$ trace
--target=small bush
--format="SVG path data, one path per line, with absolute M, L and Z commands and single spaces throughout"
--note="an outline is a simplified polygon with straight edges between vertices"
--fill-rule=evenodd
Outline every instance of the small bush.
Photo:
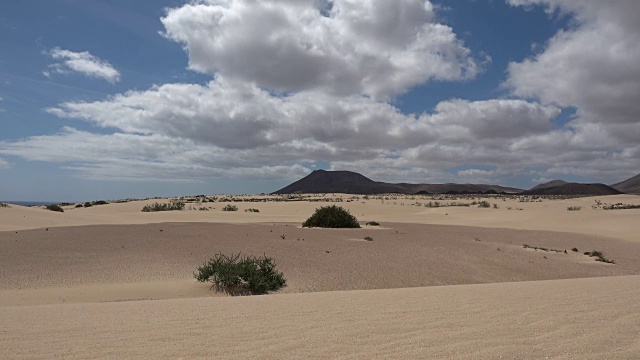
M 91 207 L 94 205 L 90 202 L 85 202 L 84 205 L 85 208 Z
M 222 211 L 238 211 L 238 207 L 234 205 L 230 204 L 227 204 L 226 206 L 222 208 Z
M 74 207 L 77 208 L 82 208 L 83 206 L 83 204 L 78 204 Z
M 195 279 L 199 282 L 213 282 L 212 288 L 218 291 L 225 292 L 231 295 L 241 295 L 264 294 L 270 291 L 275 291 L 286 286 L 286 280 L 282 273 L 276 271 L 276 266 L 272 258 L 264 256 L 259 258 L 251 256 L 243 256 L 240 254 L 227 256 L 221 253 L 216 255 L 202 266 L 198 267 L 194 275 Z
M 365 225 L 370 226 L 380 226 L 380 224 L 378 222 L 374 221 L 369 221 L 368 223 L 367 221 Z
M 317 208 L 315 213 L 302 224 L 302 227 L 338 228 L 360 228 L 358 221 L 349 211 L 335 205 Z
M 610 259 L 607 259 L 602 251 L 594 250 L 590 252 L 585 252 L 584 254 L 589 256 L 591 257 L 595 257 L 596 259 L 594 260 L 606 263 L 615 264 L 615 261 Z
M 52 211 L 59 212 L 64 212 L 63 208 L 56 204 L 50 204 L 45 207 L 45 209 Z
M 0 202 L 0 208 L 10 208 L 10 206 L 8 204 Z
M 490 208 L 491 206 L 491 205 L 488 201 L 484 200 L 479 202 L 478 203 L 478 207 L 483 208 Z
M 369 236 L 367 236 L 363 238 L 365 239 L 363 240 L 369 241 L 373 241 L 373 238 Z
M 580 211 L 581 209 L 581 207 L 579 206 L 569 206 L 568 208 L 567 206 L 567 211 Z
M 156 202 L 152 205 L 145 205 L 142 210 L 142 212 L 152 212 L 165 211 L 184 210 L 185 203 L 181 201 L 172 199 L 167 203 L 161 204 Z
M 573 252 L 579 252 L 579 250 L 575 247 L 571 249 Z
M 257 209 L 253 208 L 251 208 L 243 210 L 246 212 L 251 212 L 256 213 L 261 212 Z

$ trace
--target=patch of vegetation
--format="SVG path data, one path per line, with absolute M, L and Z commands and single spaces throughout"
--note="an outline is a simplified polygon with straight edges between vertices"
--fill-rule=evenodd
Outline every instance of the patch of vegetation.
M 368 223 L 367 221 L 365 225 L 368 226 L 380 226 L 380 224 L 376 221 L 369 221 Z
M 248 208 L 250 209 L 246 209 L 243 211 L 248 212 L 258 213 L 260 212 L 259 209 L 253 208 Z
M 94 205 L 90 202 L 85 202 L 84 205 L 85 208 L 91 207 Z
M 494 209 L 499 209 L 499 206 L 498 205 L 494 203 L 493 206 Z
M 550 252 L 563 253 L 567 254 L 568 252 L 565 250 L 564 250 L 549 248 L 542 247 L 532 246 L 525 244 L 524 243 L 523 248 L 528 249 L 532 249 L 536 251 L 539 250 L 546 252 Z
M 354 215 L 352 215 L 349 211 L 335 205 L 317 208 L 315 213 L 304 222 L 301 227 L 337 228 L 360 228 L 360 224 Z
M 630 204 L 617 203 L 617 204 L 604 205 L 602 208 L 604 210 L 616 210 L 635 209 L 640 209 L 640 205 Z
M 369 236 L 367 236 L 363 238 L 365 239 L 363 240 L 369 241 L 373 241 L 373 238 Z
M 238 207 L 234 205 L 230 204 L 227 204 L 226 206 L 222 208 L 222 211 L 238 211 Z
M 579 252 L 578 248 L 575 247 L 571 249 L 573 252 Z
M 151 205 L 145 205 L 141 211 L 144 212 L 170 211 L 183 210 L 185 206 L 184 202 L 177 200 L 173 199 L 166 203 L 161 204 L 157 202 Z
M 8 204 L 0 202 L 0 208 L 10 208 L 10 206 Z
M 83 204 L 78 204 L 74 207 L 77 208 L 82 208 L 83 206 Z
M 194 278 L 199 282 L 211 282 L 214 290 L 234 295 L 246 295 L 265 294 L 271 291 L 276 291 L 286 285 L 286 279 L 282 273 L 276 271 L 276 265 L 272 258 L 266 256 L 260 257 L 238 255 L 233 254 L 229 256 L 219 253 L 197 269 L 194 273 Z
M 56 204 L 51 204 L 46 206 L 45 205 L 45 209 L 52 211 L 59 212 L 64 212 L 63 208 L 60 206 Z
M 579 211 L 581 210 L 581 206 L 569 206 L 568 208 L 567 206 L 567 211 Z
M 615 264 L 615 261 L 607 258 L 605 257 L 603 251 L 594 250 L 589 252 L 585 252 L 584 255 L 586 255 L 590 257 L 595 257 L 596 259 L 594 260 L 599 261 L 605 263 Z
M 484 200 L 483 200 L 479 202 L 478 203 L 478 207 L 481 208 L 490 208 L 491 206 L 491 205 L 488 201 Z

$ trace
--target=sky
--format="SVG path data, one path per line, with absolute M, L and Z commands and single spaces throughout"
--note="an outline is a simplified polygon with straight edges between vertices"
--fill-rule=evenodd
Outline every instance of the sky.
M 0 201 L 77 201 L 199 194 L 272 192 L 318 169 L 356 171 L 376 181 L 424 183 L 488 183 L 525 188 L 554 179 L 612 184 L 640 173 L 640 4 L 635 0 L 600 1 L 596 0 L 228 0 L 25 0 L 3 3 L 0 15 Z

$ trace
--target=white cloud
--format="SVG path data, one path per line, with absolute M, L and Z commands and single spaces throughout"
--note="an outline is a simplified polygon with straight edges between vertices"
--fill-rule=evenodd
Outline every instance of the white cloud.
M 48 70 L 43 71 L 43 75 L 50 77 L 54 74 L 67 74 L 72 72 L 76 72 L 91 78 L 97 78 L 105 80 L 112 84 L 120 81 L 120 73 L 108 62 L 98 58 L 88 52 L 74 52 L 56 47 L 47 53 L 55 60 L 58 60 L 59 62 L 49 65 Z
M 142 92 L 130 92 L 97 102 L 68 102 L 47 111 L 58 116 L 82 119 L 117 132 L 112 135 L 99 135 L 67 129 L 62 134 L 29 138 L 21 142 L 0 143 L 0 153 L 19 156 L 32 160 L 92 164 L 73 168 L 94 173 L 98 168 L 122 176 L 128 173 L 135 179 L 141 173 L 151 177 L 159 163 L 180 168 L 186 164 L 204 168 L 234 168 L 233 172 L 256 176 L 282 164 L 289 166 L 323 160 L 338 166 L 358 168 L 367 161 L 370 168 L 443 168 L 478 162 L 505 166 L 506 160 L 515 158 L 518 154 L 502 155 L 511 144 L 531 136 L 546 134 L 551 128 L 551 120 L 560 113 L 557 108 L 519 100 L 499 100 L 477 101 L 453 100 L 439 103 L 432 114 L 406 115 L 393 106 L 362 96 L 337 97 L 315 92 L 301 92 L 282 97 L 273 95 L 252 85 L 227 81 L 220 77 L 206 85 L 168 84 Z M 136 166 L 117 166 L 119 159 L 136 160 Z M 191 176 L 186 172 L 176 171 L 186 177 Z M 414 169 L 409 175 L 420 174 Z M 214 171 L 221 176 L 226 172 Z
M 480 70 L 478 64 L 450 27 L 435 22 L 434 6 L 427 0 L 368 0 L 364 1 L 342 0 L 327 1 L 309 0 L 284 1 L 200 0 L 169 10 L 161 20 L 166 29 L 165 36 L 182 44 L 189 55 L 189 69 L 213 75 L 220 74 L 228 78 L 254 83 L 263 88 L 284 92 L 312 89 L 340 95 L 363 94 L 380 99 L 403 93 L 412 87 L 433 80 L 461 80 L 473 78 Z
M 525 6 L 545 6 L 550 16 L 557 12 L 572 18 L 569 28 L 560 31 L 546 43 L 538 54 L 521 62 L 514 62 L 509 65 L 507 84 L 517 96 L 538 99 L 543 103 L 576 108 L 576 116 L 563 129 L 517 141 L 511 147 L 513 151 L 537 151 L 542 157 L 555 156 L 558 160 L 544 175 L 571 174 L 604 178 L 613 178 L 622 174 L 630 175 L 637 174 L 640 164 L 637 156 L 640 152 L 640 119 L 637 115 L 640 111 L 640 22 L 640 8 L 636 0 L 605 1 L 589 0 L 508 0 L 512 5 Z
M 640 7 L 636 0 L 605 1 L 589 0 L 508 0 L 515 5 L 544 5 L 551 11 L 557 9 L 573 17 L 574 21 L 571 27 L 561 31 L 551 38 L 540 53 L 521 62 L 510 63 L 507 85 L 511 87 L 515 95 L 540 99 L 543 103 L 551 103 L 566 107 L 576 107 L 580 122 L 607 124 L 615 123 L 624 124 L 637 124 L 639 120 L 637 116 L 640 111 L 640 43 L 638 39 L 640 35 Z
M 416 115 L 403 113 L 386 100 L 433 79 L 460 80 L 473 77 L 479 70 L 475 60 L 449 27 L 435 23 L 432 3 L 415 0 L 396 1 L 298 0 L 266 1 L 200 0 L 169 11 L 163 19 L 167 37 L 185 45 L 191 69 L 213 75 L 208 84 L 164 84 L 145 91 L 131 91 L 94 102 L 66 102 L 46 110 L 57 117 L 78 119 L 113 132 L 106 135 L 64 127 L 59 133 L 0 143 L 0 154 L 32 160 L 60 163 L 80 176 L 89 179 L 148 180 L 160 178 L 185 181 L 211 178 L 294 179 L 309 173 L 315 161 L 328 161 L 331 168 L 358 171 L 378 180 L 425 182 L 464 181 L 468 182 L 497 181 L 515 175 L 552 179 L 563 174 L 590 176 L 616 181 L 637 173 L 640 166 L 640 128 L 635 117 L 638 97 L 635 63 L 627 60 L 636 49 L 622 29 L 632 33 L 638 26 L 621 18 L 623 1 L 604 9 L 596 1 L 511 0 L 511 4 L 556 6 L 578 19 L 572 27 L 555 35 L 536 56 L 510 65 L 507 83 L 515 95 L 536 100 L 502 99 L 475 101 L 456 99 L 440 102 L 432 111 Z M 564 107 L 577 107 L 577 117 L 560 129 L 552 123 Z M 587 45 L 584 35 L 604 47 L 601 55 Z M 609 42 L 624 45 L 619 49 L 596 37 L 600 31 L 610 37 Z M 462 166 L 469 169 L 452 174 L 447 169 Z M 584 59 L 579 59 L 579 48 L 585 46 Z M 630 72 L 621 80 L 620 68 Z M 612 85 L 620 80 L 622 92 Z
M 0 158 L 0 169 L 5 169 L 10 167 L 10 163 L 4 159 L 2 158 Z

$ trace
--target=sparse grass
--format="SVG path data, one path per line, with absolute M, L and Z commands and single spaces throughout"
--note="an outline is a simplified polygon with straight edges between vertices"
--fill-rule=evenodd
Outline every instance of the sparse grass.
M 551 248 L 539 247 L 535 246 L 531 246 L 527 244 L 524 244 L 523 247 L 525 249 L 532 249 L 535 251 L 541 250 L 542 251 L 547 252 L 551 252 L 562 253 L 566 254 L 569 253 L 565 250 L 555 249 Z
M 615 264 L 615 261 L 611 259 L 606 258 L 603 251 L 594 250 L 589 252 L 585 252 L 584 255 L 586 255 L 590 257 L 595 257 L 596 259 L 595 260 L 600 262 L 612 264 Z
M 479 202 L 478 203 L 478 207 L 481 208 L 490 208 L 491 206 L 491 205 L 488 201 L 484 200 L 483 200 Z
M 347 210 L 341 207 L 334 205 L 316 209 L 315 213 L 305 221 L 302 225 L 304 227 L 337 228 L 360 228 L 360 225 L 357 219 Z
M 64 212 L 63 208 L 60 206 L 56 204 L 51 204 L 46 206 L 45 205 L 45 209 L 52 211 L 59 212 Z
M 151 205 L 145 205 L 141 211 L 145 212 L 172 211 L 183 210 L 185 205 L 184 202 L 177 200 L 173 199 L 168 202 L 162 204 L 157 202 Z
M 234 205 L 230 204 L 227 204 L 226 206 L 222 208 L 222 211 L 238 211 L 238 207 Z
M 363 238 L 365 239 L 363 240 L 369 241 L 373 241 L 373 238 L 369 236 L 367 236 Z
M 368 226 L 380 226 L 380 224 L 376 221 L 369 221 L 368 223 L 367 221 L 365 225 Z
M 259 209 L 253 208 L 248 208 L 250 209 L 246 209 L 243 211 L 248 212 L 258 213 L 260 212 Z
M 579 211 L 581 210 L 581 206 L 569 206 L 568 208 L 567 206 L 567 211 Z
M 635 209 L 640 209 L 640 205 L 630 204 L 616 203 L 618 204 L 613 204 L 601 206 L 603 210 L 616 210 Z
M 194 278 L 199 282 L 212 282 L 212 288 L 218 291 L 225 292 L 231 295 L 248 295 L 263 294 L 280 289 L 286 285 L 286 280 L 281 272 L 276 272 L 276 265 L 272 258 L 266 256 L 260 257 L 236 255 L 234 254 L 228 256 L 221 253 L 216 255 L 202 266 L 198 267 L 196 272 L 194 272 Z

